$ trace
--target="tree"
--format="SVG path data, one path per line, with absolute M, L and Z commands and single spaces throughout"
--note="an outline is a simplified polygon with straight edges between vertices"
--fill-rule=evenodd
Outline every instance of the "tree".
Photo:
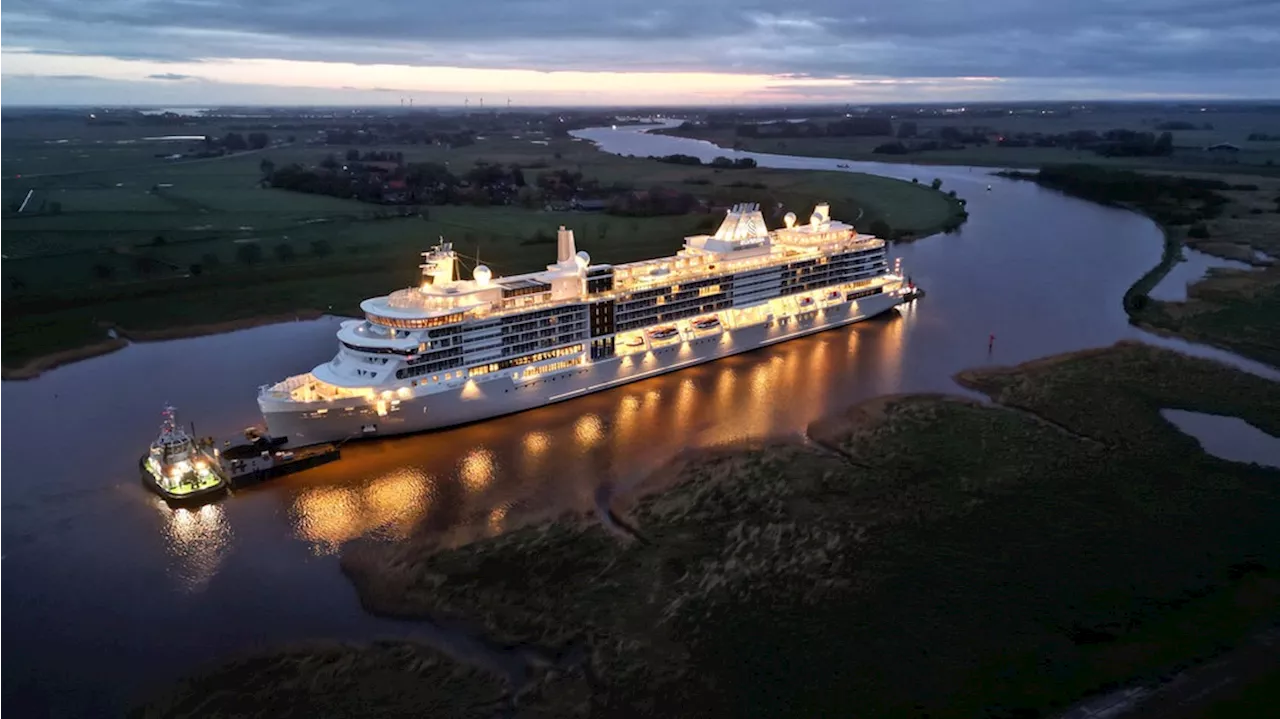
M 1153 150 L 1153 154 L 1164 156 L 1172 154 L 1173 148 L 1172 133 L 1167 131 L 1161 133 L 1155 142 Z
M 108 279 L 112 276 L 114 271 L 111 266 L 103 263 L 98 263 L 93 266 L 93 274 L 99 279 Z
M 283 261 L 287 261 L 293 259 L 295 256 L 294 248 L 288 243 L 282 243 L 274 246 L 274 252 L 278 260 Z
M 931 184 L 932 189 L 936 190 L 940 190 L 943 183 L 940 178 L 934 178 Z
M 347 162 L 356 162 L 360 160 L 360 152 L 357 148 L 352 148 L 347 150 L 345 154 L 345 158 Z
M 877 219 L 870 223 L 869 229 L 870 233 L 878 237 L 885 239 L 890 239 L 893 234 L 892 228 L 883 219 Z
M 266 147 L 269 143 L 269 137 L 266 133 L 260 132 L 252 132 L 247 137 L 247 144 L 250 149 L 261 149 Z
M 334 154 L 330 153 L 319 163 L 321 167 L 328 170 L 335 170 L 341 165 Z
M 905 121 L 900 124 L 897 133 L 897 137 L 900 139 L 904 139 L 916 137 L 918 130 L 916 121 Z
M 62 205 L 60 201 L 52 201 L 48 203 L 48 212 L 53 215 L 57 215 L 61 214 L 62 210 Z
M 155 246 L 161 246 L 165 244 L 166 240 L 163 235 L 157 235 L 152 238 L 150 245 Z
M 145 256 L 136 256 L 134 263 L 137 273 L 143 276 L 148 276 L 156 267 L 156 262 L 153 258 Z
M 265 158 L 261 160 L 259 167 L 261 175 L 265 178 L 269 178 L 273 173 L 275 169 L 275 163 L 269 159 Z
M 261 246 L 256 243 L 246 243 L 239 246 L 236 252 L 237 260 L 243 264 L 254 264 L 261 260 L 263 253 Z
M 203 269 L 202 264 L 196 263 L 189 266 L 189 273 L 193 276 L 198 276 L 203 273 Z
M 217 267 L 222 263 L 218 255 L 213 253 L 205 253 L 201 259 L 201 263 L 204 267 L 211 268 Z
M 223 139 L 223 144 L 226 149 L 233 152 L 248 149 L 248 144 L 244 137 L 238 133 L 232 132 L 228 132 Z
M 1211 236 L 1207 227 L 1203 224 L 1195 224 L 1188 229 L 1188 236 L 1199 239 L 1205 239 Z
M 311 242 L 311 254 L 317 257 L 324 257 L 330 255 L 332 252 L 332 246 L 326 239 L 319 239 Z

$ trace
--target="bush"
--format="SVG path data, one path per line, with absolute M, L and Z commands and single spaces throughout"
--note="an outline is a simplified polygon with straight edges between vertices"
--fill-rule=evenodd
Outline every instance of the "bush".
M 870 224 L 869 229 L 870 233 L 883 239 L 889 239 L 893 236 L 893 231 L 891 227 L 888 223 L 881 219 L 877 219 Z
M 237 260 L 243 264 L 254 264 L 261 260 L 263 256 L 263 251 L 260 245 L 256 243 L 247 243 L 240 245 L 237 249 L 236 254 Z
M 274 253 L 279 261 L 287 261 L 293 259 L 295 256 L 295 252 L 293 247 L 287 243 L 282 243 L 274 246 Z
M 1205 239 L 1211 236 L 1208 229 L 1204 224 L 1195 224 L 1188 229 L 1188 236 L 1199 239 Z

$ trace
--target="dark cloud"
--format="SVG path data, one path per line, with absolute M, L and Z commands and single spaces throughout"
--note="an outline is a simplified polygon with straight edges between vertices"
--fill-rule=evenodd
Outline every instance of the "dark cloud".
M 235 57 L 550 70 L 669 70 L 759 72 L 795 77 L 909 77 L 1098 78 L 1179 77 L 1212 90 L 1216 80 L 1234 73 L 1280 72 L 1280 3 L 1270 0 L 1080 0 L 1058 4 L 1039 0 L 986 0 L 978 4 L 937 0 L 806 0 L 782 4 L 772 0 L 615 0 L 487 0 L 483 2 L 422 4 L 411 0 L 384 0 L 354 5 L 347 0 L 101 0 L 10 0 L 1 32 L 6 48 L 27 47 L 36 51 L 178 61 Z M 1267 83 L 1279 95 L 1280 83 Z
M 161 73 L 159 74 L 151 74 L 147 75 L 147 79 L 167 81 L 181 81 L 185 80 L 200 79 L 195 76 L 186 74 L 174 73 Z

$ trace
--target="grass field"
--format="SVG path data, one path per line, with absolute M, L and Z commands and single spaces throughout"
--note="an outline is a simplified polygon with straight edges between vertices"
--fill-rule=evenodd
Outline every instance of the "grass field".
M 874 147 L 892 140 L 888 136 L 802 139 L 757 139 L 736 137 L 732 129 L 683 131 L 671 130 L 666 133 L 704 139 L 726 147 L 739 146 L 743 150 L 871 161 L 922 164 L 951 164 L 1023 168 L 1080 162 L 1135 169 L 1267 174 L 1280 176 L 1280 141 L 1248 141 L 1249 134 L 1262 133 L 1280 137 L 1280 113 L 1225 112 L 1163 114 L 1154 106 L 1149 113 L 1123 112 L 1076 113 L 1068 117 L 1015 115 L 994 118 L 962 116 L 915 118 L 905 116 L 895 119 L 895 128 L 901 120 L 915 121 L 921 131 L 949 126 L 965 129 L 983 127 L 1000 133 L 1037 132 L 1054 135 L 1083 129 L 1101 132 L 1117 128 L 1154 132 L 1158 121 L 1177 120 L 1212 124 L 1212 129 L 1172 130 L 1176 153 L 1169 158 L 1105 158 L 1094 153 L 1052 148 L 969 147 L 962 150 L 923 151 L 906 155 L 873 154 Z M 1240 146 L 1240 153 L 1217 154 L 1205 152 L 1202 148 L 1224 142 Z
M 675 487 L 640 501 L 628 513 L 645 541 L 623 541 L 593 521 L 571 519 L 522 529 L 442 552 L 431 536 L 349 550 L 342 562 L 367 608 L 398 617 L 454 616 L 481 625 L 498 644 L 539 647 L 550 656 L 586 653 L 588 665 L 542 672 L 522 708 L 534 716 L 854 716 L 1037 717 L 1092 693 L 1136 681 L 1156 681 L 1242 641 L 1276 618 L 1280 598 L 1280 471 L 1217 460 L 1159 416 L 1163 407 L 1238 416 L 1273 434 L 1280 434 L 1280 385 L 1213 363 L 1138 344 L 1122 344 L 1017 366 L 965 372 L 960 382 L 993 398 L 994 406 L 940 395 L 882 397 L 811 425 L 809 442 L 693 453 L 660 472 L 656 484 Z M 364 671 L 348 659 L 344 680 L 372 716 L 391 716 L 390 687 L 437 697 L 434 676 L 413 686 L 406 669 Z M 247 709 L 265 692 L 282 702 L 307 689 L 289 676 L 250 692 L 222 682 L 224 710 Z
M 343 148 L 293 144 L 217 158 L 176 162 L 154 158 L 174 143 L 115 143 L 153 130 L 141 128 L 81 128 L 73 143 L 57 144 L 48 128 L 26 138 L 5 130 L 4 366 L 102 339 L 104 322 L 137 329 L 210 323 L 305 309 L 353 312 L 360 299 L 415 282 L 418 254 L 443 237 L 503 275 L 538 270 L 552 259 L 554 245 L 530 241 L 537 230 L 551 235 L 562 224 L 574 229 L 580 246 L 602 261 L 624 262 L 676 251 L 685 236 L 712 228 L 717 219 L 706 215 L 645 218 L 532 210 L 516 207 L 431 206 L 424 217 L 389 216 L 396 208 L 260 187 L 260 162 L 316 164 L 329 152 L 341 155 Z M 820 173 L 761 169 L 722 171 L 607 155 L 585 142 L 564 139 L 545 144 L 495 136 L 455 150 L 433 145 L 381 146 L 375 149 L 403 152 L 409 162 L 436 161 L 460 174 L 479 161 L 532 164 L 580 172 L 605 184 L 622 181 L 639 190 L 661 185 L 722 201 L 778 201 L 804 215 L 815 201 L 831 201 L 836 218 L 855 219 L 862 230 L 883 219 L 898 232 L 925 235 L 957 221 L 959 206 L 940 192 L 888 179 L 848 173 Z M 238 250 L 247 243 L 262 247 L 263 260 L 251 265 L 238 261 Z M 236 286 L 236 302 L 211 301 L 225 294 L 229 282 Z M 220 127 L 182 129 L 182 133 L 222 134 Z M 30 192 L 26 211 L 15 211 Z M 764 184 L 765 190 L 731 186 Z

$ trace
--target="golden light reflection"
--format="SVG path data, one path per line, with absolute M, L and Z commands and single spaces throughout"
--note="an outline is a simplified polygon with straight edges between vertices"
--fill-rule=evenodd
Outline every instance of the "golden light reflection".
M 901 386 L 902 367 L 905 338 L 906 319 L 891 312 L 882 326 L 882 331 L 877 338 L 880 370 L 885 373 L 886 387 L 891 388 L 887 391 L 897 391 Z
M 496 507 L 489 513 L 487 521 L 488 528 L 492 534 L 496 534 L 501 533 L 505 527 L 505 521 L 509 507 L 504 504 Z
M 377 477 L 366 484 L 348 487 L 310 487 L 297 496 L 292 507 L 297 534 L 304 539 L 313 543 L 319 553 L 334 553 L 344 542 L 375 533 L 381 533 L 401 538 L 426 515 L 432 503 L 434 484 L 432 476 L 414 467 L 402 467 Z
M 694 418 L 695 411 L 696 387 L 692 378 L 686 378 L 681 381 L 676 394 L 676 400 L 674 404 L 674 420 L 672 424 L 672 431 L 678 436 L 687 436 L 691 422 Z
M 365 525 L 361 520 L 359 493 L 357 489 L 337 487 L 317 487 L 307 489 L 295 499 L 294 508 L 297 518 L 297 530 L 300 535 L 311 542 L 321 544 L 328 551 L 333 551 L 342 543 L 361 535 Z
M 222 507 L 218 505 L 205 505 L 197 509 L 171 508 L 157 497 L 156 506 L 165 518 L 164 532 L 166 549 L 176 561 L 175 572 L 184 590 L 193 592 L 202 589 L 214 576 L 231 542 L 232 532 Z
M 574 426 L 575 442 L 579 449 L 587 450 L 599 443 L 604 437 L 604 423 L 597 414 L 586 414 L 579 418 Z
M 408 468 L 401 468 L 375 480 L 363 491 L 365 501 L 363 509 L 367 518 L 366 524 L 371 527 L 386 527 L 396 534 L 406 531 L 414 520 L 424 515 L 429 507 L 431 496 L 425 491 L 421 473 Z
M 641 404 L 639 399 L 634 395 L 626 395 L 620 402 L 616 415 L 616 419 L 613 434 L 615 441 L 615 445 L 621 448 L 630 446 L 633 435 L 638 427 L 638 415 Z
M 526 452 L 531 455 L 536 456 L 545 452 L 550 447 L 550 440 L 548 435 L 543 432 L 531 432 L 524 437 L 524 447 Z
M 491 484 L 494 478 L 495 464 L 493 454 L 485 448 L 474 448 L 463 458 L 460 464 L 460 478 L 465 488 L 472 492 L 478 492 Z

